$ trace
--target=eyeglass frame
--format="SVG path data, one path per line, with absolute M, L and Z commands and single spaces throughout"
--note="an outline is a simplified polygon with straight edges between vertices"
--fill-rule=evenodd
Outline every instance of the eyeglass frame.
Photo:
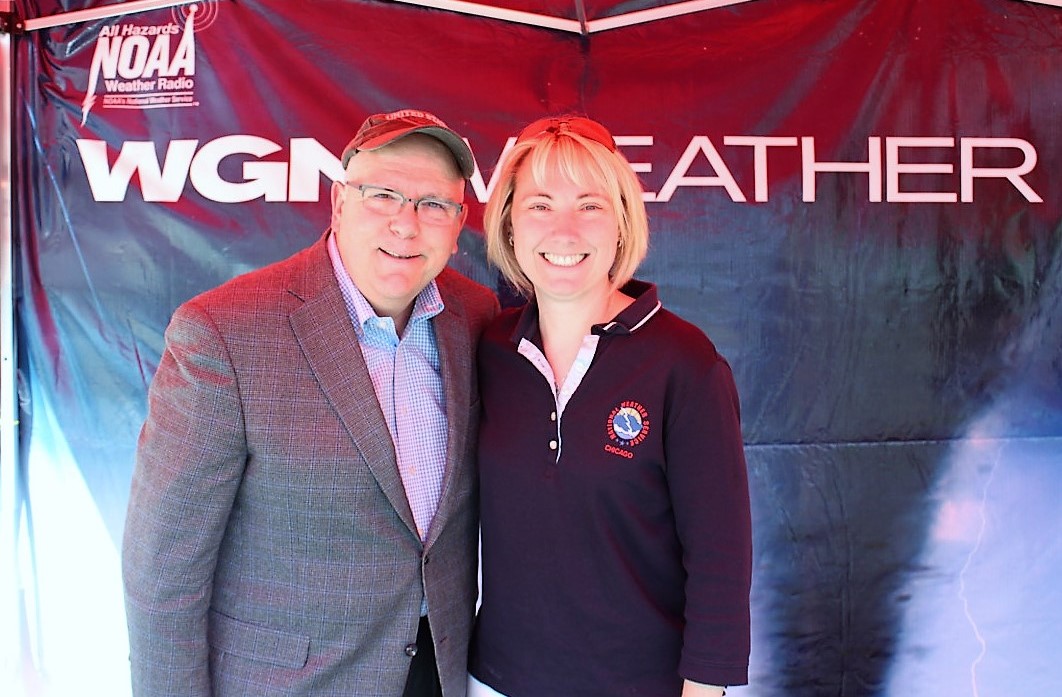
M 556 117 L 544 117 L 530 123 L 517 135 L 516 144 L 546 133 L 557 135 L 567 132 L 574 133 L 604 146 L 611 152 L 617 152 L 617 147 L 614 138 L 607 128 L 590 118 L 574 115 Z
M 427 201 L 443 205 L 445 210 L 454 210 L 453 214 L 449 218 L 447 222 L 453 222 L 457 220 L 464 209 L 465 204 L 433 196 L 426 196 L 414 199 L 406 196 L 400 192 L 383 186 L 371 184 L 357 184 L 352 182 L 342 181 L 341 185 L 358 190 L 363 204 L 367 199 L 365 189 L 373 189 L 395 195 L 400 202 L 396 210 L 389 214 L 380 212 L 379 215 L 399 215 L 407 203 L 412 203 L 416 216 L 423 222 L 419 208 L 422 203 Z

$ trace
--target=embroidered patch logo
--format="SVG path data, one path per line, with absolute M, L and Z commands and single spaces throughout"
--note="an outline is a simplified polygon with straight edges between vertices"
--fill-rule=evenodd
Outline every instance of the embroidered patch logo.
M 620 445 L 629 447 L 638 445 L 647 438 L 650 428 L 650 421 L 648 412 L 639 402 L 627 400 L 622 402 L 610 412 L 606 427 L 609 438 Z

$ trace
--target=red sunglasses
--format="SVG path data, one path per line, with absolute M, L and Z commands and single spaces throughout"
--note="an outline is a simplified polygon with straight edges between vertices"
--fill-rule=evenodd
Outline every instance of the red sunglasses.
M 531 123 L 522 130 L 517 138 L 518 143 L 545 133 L 556 134 L 568 132 L 577 134 L 605 146 L 611 152 L 616 152 L 616 145 L 612 135 L 604 126 L 588 118 L 576 116 L 565 116 L 563 117 L 547 117 L 539 119 Z

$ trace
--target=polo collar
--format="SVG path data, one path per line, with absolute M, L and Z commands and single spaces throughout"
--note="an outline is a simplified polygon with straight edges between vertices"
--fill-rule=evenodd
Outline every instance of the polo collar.
M 662 305 L 658 298 L 657 289 L 653 283 L 631 279 L 620 290 L 636 300 L 609 322 L 592 326 L 592 333 L 600 335 L 627 335 L 632 334 L 643 326 L 661 309 Z
M 655 284 L 632 279 L 621 288 L 622 292 L 634 298 L 634 302 L 607 323 L 593 325 L 590 332 L 595 335 L 630 335 L 645 325 L 662 307 Z M 533 296 L 524 307 L 511 338 L 514 344 L 518 344 L 525 338 L 539 344 L 540 339 L 537 302 Z

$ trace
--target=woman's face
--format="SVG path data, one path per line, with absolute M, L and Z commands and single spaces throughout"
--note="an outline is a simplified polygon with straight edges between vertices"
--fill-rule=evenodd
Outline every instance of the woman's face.
M 598 184 L 578 185 L 551 165 L 541 186 L 532 175 L 530 163 L 525 161 L 516 174 L 511 217 L 514 252 L 521 269 L 532 283 L 537 297 L 568 301 L 608 294 L 610 283 L 609 272 L 615 261 L 619 237 L 619 218 L 602 186 Z

